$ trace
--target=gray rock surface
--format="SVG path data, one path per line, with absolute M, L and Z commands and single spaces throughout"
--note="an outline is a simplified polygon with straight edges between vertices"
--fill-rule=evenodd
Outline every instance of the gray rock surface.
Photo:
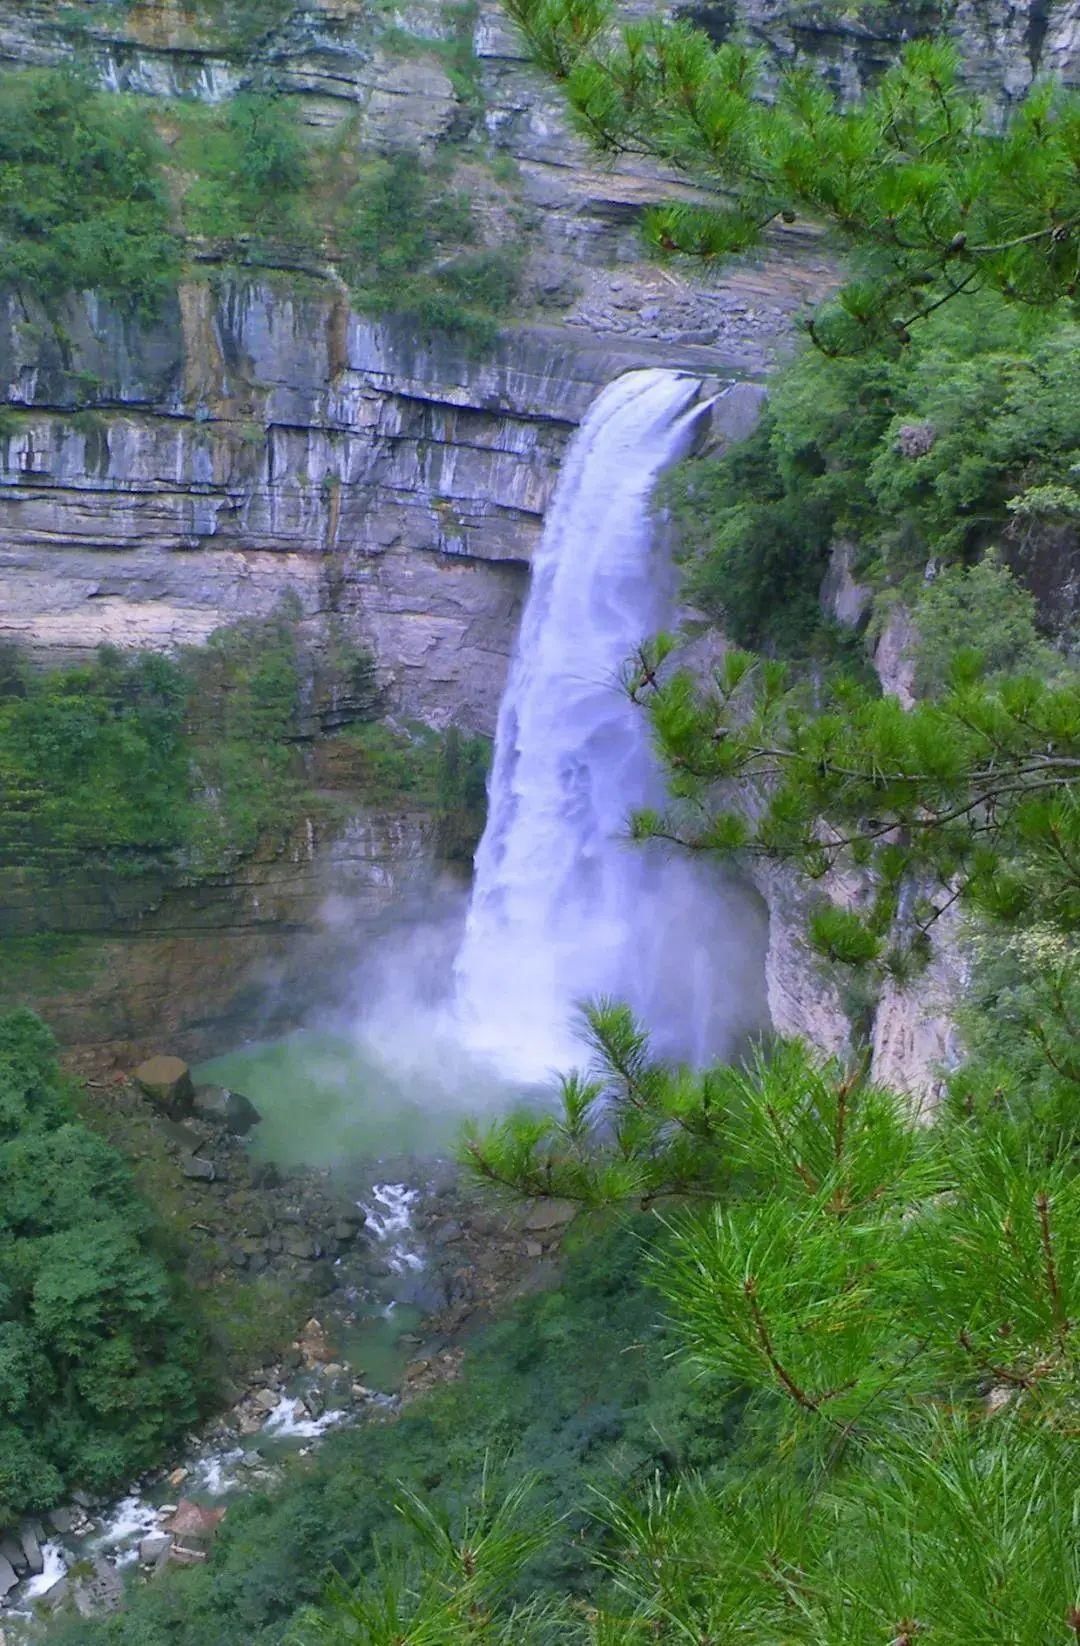
M 256 1106 L 243 1094 L 224 1087 L 203 1084 L 195 1087 L 193 1103 L 194 1110 L 200 1117 L 223 1126 L 237 1136 L 244 1136 L 260 1122 L 261 1116 Z
M 28 1572 L 36 1577 L 44 1571 L 44 1560 L 38 1528 L 27 1522 L 21 1529 L 20 1539 L 21 1547 Z
M 181 1174 L 186 1178 L 210 1182 L 214 1181 L 217 1175 L 214 1163 L 204 1158 L 192 1155 L 182 1159 L 180 1163 Z

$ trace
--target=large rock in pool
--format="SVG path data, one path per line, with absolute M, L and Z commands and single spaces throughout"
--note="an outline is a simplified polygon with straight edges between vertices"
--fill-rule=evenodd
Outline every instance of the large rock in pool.
M 181 1117 L 192 1112 L 194 1097 L 194 1089 L 188 1065 L 178 1057 L 157 1054 L 143 1062 L 134 1071 L 135 1082 L 148 1098 L 173 1117 Z
M 202 1118 L 223 1126 L 235 1135 L 245 1135 L 261 1120 L 261 1115 L 253 1103 L 241 1093 L 217 1085 L 199 1085 L 194 1092 L 194 1109 Z

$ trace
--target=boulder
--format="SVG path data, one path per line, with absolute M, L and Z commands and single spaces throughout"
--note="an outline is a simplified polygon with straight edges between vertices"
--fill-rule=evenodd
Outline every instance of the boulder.
M 285 1234 L 283 1245 L 285 1254 L 291 1257 L 308 1261 L 313 1261 L 321 1257 L 321 1248 L 313 1238 L 301 1232 Z
M 522 1225 L 525 1231 L 531 1233 L 548 1233 L 562 1228 L 572 1220 L 578 1211 L 576 1204 L 565 1199 L 537 1200 L 526 1212 Z
M 252 1102 L 241 1093 L 216 1085 L 199 1085 L 194 1092 L 193 1105 L 196 1113 L 206 1120 L 222 1126 L 235 1135 L 240 1136 L 246 1135 L 261 1119 L 260 1113 Z
M 28 1524 L 23 1526 L 21 1533 L 21 1548 L 29 1573 L 34 1576 L 42 1575 L 44 1568 L 44 1559 L 38 1530 L 35 1526 Z
M 205 1507 L 182 1497 L 173 1514 L 164 1524 L 163 1529 L 177 1538 L 185 1541 L 208 1542 L 215 1534 L 226 1512 L 224 1508 L 213 1509 Z
M 192 1155 L 205 1143 L 204 1137 L 192 1128 L 180 1122 L 165 1118 L 161 1123 L 162 1133 L 175 1148 L 183 1155 Z
M 333 1361 L 334 1355 L 327 1333 L 319 1320 L 313 1317 L 305 1324 L 297 1346 L 304 1365 L 309 1367 Z
M 50 1512 L 47 1519 L 58 1534 L 65 1535 L 72 1531 L 75 1519 L 73 1512 L 64 1506 Z
M 17 1586 L 20 1580 L 11 1562 L 5 1556 L 0 1556 L 0 1600 L 4 1599 L 9 1592 Z
M 124 1589 L 121 1572 L 102 1557 L 94 1559 L 91 1572 L 77 1581 L 73 1596 L 75 1608 L 79 1615 L 86 1618 L 118 1609 L 122 1602 Z
M 193 1155 L 182 1160 L 180 1164 L 181 1173 L 184 1177 L 195 1180 L 213 1181 L 216 1175 L 214 1164 L 210 1161 L 198 1156 Z
M 134 1080 L 146 1096 L 166 1113 L 176 1119 L 192 1113 L 195 1093 L 188 1066 L 181 1058 L 165 1055 L 156 1055 L 142 1062 L 134 1071 Z
M 167 1559 L 173 1545 L 173 1537 L 167 1533 L 153 1533 L 140 1540 L 138 1555 L 140 1564 L 144 1566 L 156 1565 Z
M 0 1540 L 0 1560 L 6 1560 L 11 1566 L 19 1577 L 26 1576 L 30 1569 L 21 1544 L 14 1536 L 8 1536 Z
M 269 1413 L 275 1411 L 281 1402 L 281 1396 L 279 1392 L 270 1388 L 265 1388 L 256 1392 L 252 1397 L 253 1405 L 262 1412 Z

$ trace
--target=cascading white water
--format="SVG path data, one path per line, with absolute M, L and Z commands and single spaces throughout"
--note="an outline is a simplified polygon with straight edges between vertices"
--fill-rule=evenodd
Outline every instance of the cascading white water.
M 457 1015 L 467 1044 L 515 1079 L 536 1080 L 581 1058 L 575 1031 L 578 1005 L 586 998 L 613 995 L 635 1006 L 670 1051 L 694 1058 L 719 1053 L 737 1014 L 726 1008 L 735 932 L 696 865 L 625 840 L 627 815 L 662 794 L 645 717 L 618 688 L 619 672 L 636 644 L 665 624 L 672 603 L 671 572 L 655 547 L 649 499 L 659 474 L 691 449 L 704 411 L 699 380 L 670 370 L 635 371 L 616 380 L 595 401 L 569 449 L 535 560 L 519 639 L 498 719 L 487 826 L 476 857 L 474 889 L 456 969 Z

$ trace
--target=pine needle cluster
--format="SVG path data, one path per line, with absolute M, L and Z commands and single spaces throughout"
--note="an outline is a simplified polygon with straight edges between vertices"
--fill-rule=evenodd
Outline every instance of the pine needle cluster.
M 888 338 L 906 341 L 911 327 L 957 297 L 990 288 L 1019 303 L 1041 306 L 1078 298 L 1080 272 L 1080 96 L 1041 81 L 1003 123 L 964 85 L 958 51 L 945 39 L 916 40 L 857 105 L 844 105 L 813 70 L 793 66 L 767 87 L 761 56 L 731 42 L 718 46 L 693 26 L 656 16 L 621 25 L 613 0 L 507 0 L 507 7 L 538 63 L 563 85 L 576 127 L 602 153 L 656 159 L 701 187 L 701 202 L 657 205 L 646 217 L 646 235 L 654 251 L 710 260 L 754 251 L 770 228 L 799 220 L 826 226 L 852 271 L 837 300 L 810 324 L 815 340 L 829 353 L 853 352 Z

